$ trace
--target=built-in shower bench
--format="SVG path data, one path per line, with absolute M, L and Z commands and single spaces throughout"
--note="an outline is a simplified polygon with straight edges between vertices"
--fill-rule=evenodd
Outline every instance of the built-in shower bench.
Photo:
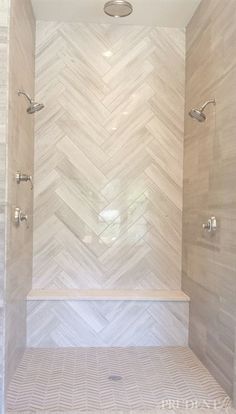
M 27 301 L 28 347 L 41 347 L 45 348 L 52 347 L 105 347 L 154 346 L 188 346 L 189 297 L 183 292 L 179 290 L 79 290 L 75 289 L 57 290 L 42 290 L 34 289 L 28 294 Z
M 116 301 L 161 301 L 188 302 L 189 298 L 183 291 L 177 290 L 81 290 L 77 289 L 55 290 L 42 290 L 34 289 L 29 292 L 27 299 L 31 301 L 39 301 L 44 300 L 55 301 L 60 300 L 83 301 L 81 300 L 89 301 L 93 300 L 94 301 L 98 300 L 105 301 L 103 300 Z

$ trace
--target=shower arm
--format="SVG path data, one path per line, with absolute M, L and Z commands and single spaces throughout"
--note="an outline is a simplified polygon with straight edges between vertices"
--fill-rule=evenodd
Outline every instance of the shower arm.
M 28 100 L 30 104 L 33 102 L 31 98 L 30 99 L 29 95 L 22 91 L 18 90 L 18 96 L 22 96 L 21 95 L 25 96 L 27 100 Z
M 216 105 L 216 100 L 215 99 L 211 99 L 211 100 L 206 101 L 202 106 L 200 110 L 203 111 L 204 111 L 204 110 L 208 105 L 212 103 L 214 105 Z

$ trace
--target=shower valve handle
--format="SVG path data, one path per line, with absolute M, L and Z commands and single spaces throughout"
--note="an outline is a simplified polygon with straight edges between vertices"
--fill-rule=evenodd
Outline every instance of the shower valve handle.
M 217 227 L 217 222 L 215 217 L 212 217 L 208 219 L 207 223 L 202 225 L 203 229 L 208 231 L 209 232 L 215 231 Z
M 22 182 L 28 182 L 28 180 L 31 184 L 31 191 L 33 188 L 33 179 L 31 175 L 23 174 L 19 171 L 17 171 L 16 174 L 16 181 L 19 185 Z
M 29 227 L 28 224 L 28 218 L 27 214 L 23 213 L 21 209 L 18 207 L 16 207 L 14 213 L 14 220 L 16 225 L 19 226 L 22 222 L 26 222 L 27 224 L 27 228 Z

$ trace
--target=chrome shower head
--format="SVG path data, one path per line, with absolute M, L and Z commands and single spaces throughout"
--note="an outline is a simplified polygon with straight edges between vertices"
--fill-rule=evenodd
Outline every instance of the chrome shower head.
M 194 108 L 189 112 L 189 116 L 195 119 L 199 122 L 204 122 L 206 120 L 206 116 L 204 112 L 205 109 L 207 105 L 209 105 L 211 103 L 214 105 L 216 105 L 216 103 L 215 99 L 211 99 L 211 100 L 206 101 L 202 107 L 200 108 Z
M 28 101 L 30 105 L 29 106 L 27 109 L 27 113 L 30 114 L 34 114 L 34 113 L 39 111 L 44 108 L 44 105 L 36 102 L 31 99 L 25 92 L 19 90 L 18 92 L 18 96 L 22 95 L 25 96 Z

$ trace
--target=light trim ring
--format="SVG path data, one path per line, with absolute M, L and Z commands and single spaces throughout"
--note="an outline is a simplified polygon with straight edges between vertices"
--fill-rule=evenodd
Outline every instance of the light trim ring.
M 108 16 L 116 18 L 120 18 L 129 16 L 133 11 L 133 7 L 131 3 L 125 0 L 110 0 L 112 1 L 108 1 L 104 6 L 104 11 Z

